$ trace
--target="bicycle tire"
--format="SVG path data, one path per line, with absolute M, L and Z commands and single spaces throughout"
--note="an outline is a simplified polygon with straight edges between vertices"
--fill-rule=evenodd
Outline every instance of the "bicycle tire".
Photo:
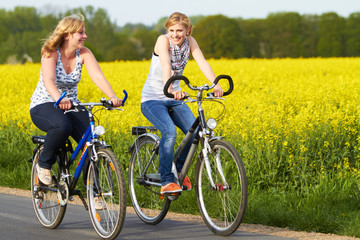
M 43 150 L 43 144 L 38 149 L 34 156 L 31 174 L 31 183 L 32 201 L 35 213 L 38 219 L 43 226 L 53 229 L 59 226 L 63 219 L 65 214 L 67 205 L 62 206 L 59 204 L 57 192 L 44 189 L 45 185 L 42 185 L 39 180 L 36 168 L 38 161 L 40 155 Z M 59 180 L 60 174 L 57 163 L 56 163 L 51 167 L 52 175 L 56 175 Z M 55 183 L 48 187 L 56 189 Z
M 115 239 L 121 231 L 125 220 L 126 210 L 126 192 L 123 174 L 121 166 L 115 154 L 109 149 L 100 149 L 96 152 L 98 160 L 89 164 L 89 169 L 87 177 L 87 195 L 89 208 L 89 212 L 92 223 L 95 230 L 100 237 L 104 239 Z M 96 206 L 95 201 L 98 200 L 102 202 Z
M 130 161 L 128 181 L 129 185 L 129 191 L 132 204 L 137 215 L 145 223 L 153 225 L 160 223 L 166 215 L 169 209 L 171 201 L 168 198 L 160 199 L 160 187 L 156 186 L 140 184 L 142 179 L 141 174 L 149 162 L 152 154 L 155 153 L 156 155 L 153 160 L 147 171 L 148 174 L 155 174 L 160 175 L 159 168 L 159 157 L 157 152 L 154 148 L 156 141 L 152 138 L 147 136 L 135 141 L 138 141 L 132 152 Z
M 210 142 L 212 152 L 208 154 L 208 156 L 211 168 L 211 172 L 216 189 L 211 188 L 211 186 L 206 169 L 204 159 L 202 153 L 199 154 L 199 161 L 197 161 L 195 172 L 195 188 L 197 196 L 197 201 L 201 215 L 208 228 L 217 235 L 221 235 L 226 236 L 231 234 L 238 229 L 244 216 L 247 202 L 247 181 L 244 167 L 240 156 L 235 148 L 228 142 L 221 140 L 214 140 Z M 217 169 L 215 157 L 220 157 L 223 171 L 226 180 L 231 188 L 226 189 L 225 185 Z

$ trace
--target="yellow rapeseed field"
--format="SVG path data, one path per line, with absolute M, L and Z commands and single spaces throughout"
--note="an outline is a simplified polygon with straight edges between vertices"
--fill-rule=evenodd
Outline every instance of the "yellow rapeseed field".
M 262 187 L 285 184 L 284 181 L 291 182 L 291 187 L 300 187 L 306 184 L 312 184 L 320 181 L 330 173 L 335 173 L 340 177 L 352 176 L 358 178 L 358 169 L 360 157 L 359 145 L 360 141 L 359 129 L 360 99 L 360 58 L 333 58 L 327 59 L 316 58 L 312 59 L 270 59 L 208 60 L 216 74 L 228 74 L 233 78 L 235 87 L 233 93 L 223 102 L 226 107 L 226 116 L 220 121 L 217 133 L 226 137 L 240 152 L 247 168 L 248 177 Z M 100 64 L 103 71 L 118 95 L 122 97 L 122 90 L 126 89 L 129 94 L 129 99 L 124 112 L 111 112 L 101 118 L 110 125 L 112 134 L 131 135 L 131 126 L 148 125 L 140 110 L 141 89 L 147 76 L 150 65 L 150 61 L 121 61 Z M 1 129 L 6 129 L 9 124 L 17 124 L 19 131 L 24 131 L 29 136 L 38 130 L 31 124 L 29 113 L 30 98 L 39 79 L 40 64 L 27 64 L 23 65 L 0 65 L 0 76 L 1 102 L 0 109 Z M 84 69 L 82 80 L 79 87 L 79 96 L 82 101 L 98 101 L 103 95 L 92 82 Z M 207 82 L 194 61 L 190 61 L 184 73 L 194 84 L 202 84 Z M 207 116 L 217 116 L 223 110 L 220 104 L 206 102 L 204 105 L 207 111 Z M 308 178 L 316 174 L 317 178 L 312 177 L 313 183 L 309 183 Z M 196 105 L 190 105 L 194 111 Z

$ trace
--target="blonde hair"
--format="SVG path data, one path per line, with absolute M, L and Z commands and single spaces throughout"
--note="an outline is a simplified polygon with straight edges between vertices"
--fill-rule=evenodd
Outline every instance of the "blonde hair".
M 79 14 L 73 14 L 62 19 L 58 24 L 54 31 L 48 38 L 44 40 L 44 43 L 41 50 L 41 55 L 47 57 L 58 48 L 62 46 L 66 35 L 80 31 L 83 28 L 85 23 L 84 24 L 85 19 L 83 15 Z
M 171 14 L 166 23 L 165 26 L 167 29 L 172 26 L 180 23 L 181 24 L 188 30 L 188 34 L 191 35 L 192 31 L 192 27 L 193 28 L 190 20 L 185 14 L 178 12 L 173 12 L 175 13 Z

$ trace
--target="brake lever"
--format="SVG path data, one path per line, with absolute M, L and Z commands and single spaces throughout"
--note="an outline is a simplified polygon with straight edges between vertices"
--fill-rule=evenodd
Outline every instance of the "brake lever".
M 66 110 L 65 109 L 64 114 L 71 112 L 81 112 L 77 109 L 79 108 L 74 108 L 72 109 Z
M 214 93 L 207 93 L 207 97 L 204 99 L 216 99 L 225 100 L 225 98 L 220 97 L 216 97 L 212 94 Z
M 118 108 L 112 108 L 107 110 L 115 110 L 124 111 L 124 109 Z

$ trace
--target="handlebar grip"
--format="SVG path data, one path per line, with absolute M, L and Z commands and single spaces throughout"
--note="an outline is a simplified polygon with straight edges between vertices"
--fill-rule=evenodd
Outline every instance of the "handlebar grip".
M 229 95 L 233 90 L 234 87 L 232 78 L 230 76 L 226 75 L 219 75 L 219 77 L 218 75 L 214 81 L 215 86 L 221 79 L 227 79 L 229 83 L 229 89 L 225 92 L 224 92 L 223 96 Z
M 59 104 L 64 97 L 65 97 L 66 93 L 67 92 L 63 92 L 58 100 L 54 103 L 54 107 L 57 108 L 59 108 Z
M 126 90 L 123 90 L 124 95 L 125 95 L 122 101 L 122 105 L 123 107 L 128 97 L 128 92 L 127 94 Z
M 182 75 L 175 75 L 171 77 L 170 77 L 166 83 L 163 90 L 166 97 L 167 96 L 169 98 L 174 98 L 174 95 L 168 92 L 168 89 L 170 85 L 173 82 L 177 80 L 183 80 L 188 86 L 190 82 L 189 82 L 188 78 Z

